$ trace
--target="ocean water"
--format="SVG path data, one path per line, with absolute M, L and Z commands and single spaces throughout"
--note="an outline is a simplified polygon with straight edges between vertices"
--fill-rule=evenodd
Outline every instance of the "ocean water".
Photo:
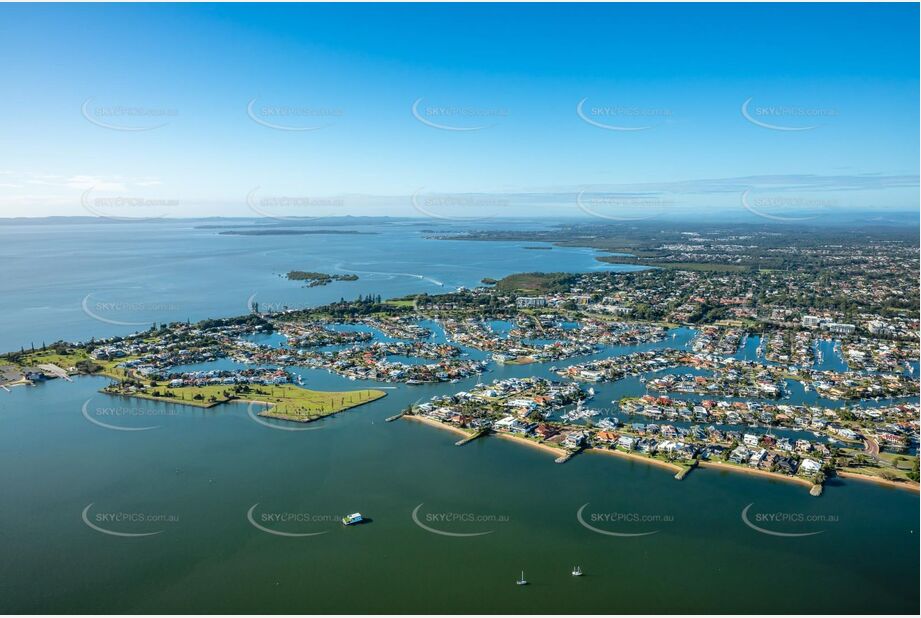
M 239 404 L 204 409 L 103 395 L 104 378 L 83 377 L 0 392 L 0 612 L 148 612 L 629 613 L 917 613 L 919 496 L 852 480 L 830 480 L 822 497 L 813 498 L 802 485 L 715 470 L 696 470 L 679 483 L 668 470 L 607 455 L 583 454 L 560 466 L 548 452 L 489 436 L 458 448 L 455 434 L 408 420 L 384 421 L 409 403 L 470 388 L 477 376 L 452 384 L 388 385 L 385 398 L 307 426 L 256 418 L 257 407 Z M 115 236 L 108 227 L 0 229 L 0 248 L 10 268 L 4 276 L 2 339 L 8 349 L 32 340 L 77 339 L 133 330 L 136 326 L 99 321 L 83 312 L 82 298 L 125 300 L 106 317 L 167 320 L 162 298 L 176 298 L 192 319 L 246 313 L 246 298 L 256 293 L 261 302 L 311 303 L 370 293 L 386 296 L 474 285 L 481 277 L 536 270 L 586 270 L 600 267 L 591 251 L 526 251 L 507 244 L 426 241 L 416 230 L 398 240 L 393 229 L 362 237 L 233 237 L 171 223 L 152 231 L 134 223 Z M 362 269 L 359 281 L 305 289 L 276 275 L 290 269 L 332 271 Z M 313 369 L 296 369 L 309 389 L 338 390 L 380 386 Z M 637 379 L 597 386 L 593 408 L 644 389 Z M 481 379 L 535 375 L 552 377 L 548 366 L 558 363 L 494 366 Z M 663 343 L 609 348 L 587 358 L 688 344 L 694 331 L 679 329 Z M 337 518 L 359 510 L 372 521 L 345 528 Z M 194 369 L 232 366 L 224 359 Z M 522 569 L 531 585 L 514 585 Z M 570 576 L 573 565 L 582 565 L 584 577 Z
M 405 420 L 388 423 L 383 419 L 415 399 L 470 386 L 461 384 L 396 388 L 381 400 L 331 418 L 306 431 L 277 430 L 254 421 L 243 404 L 206 410 L 110 397 L 97 393 L 105 379 L 83 378 L 4 393 L 0 407 L 0 528 L 0 608 L 5 612 L 672 612 L 916 612 L 918 496 L 847 479 L 830 481 L 822 498 L 811 497 L 803 486 L 721 471 L 696 470 L 680 483 L 666 470 L 606 455 L 582 454 L 564 465 L 553 464 L 553 454 L 490 437 L 456 448 L 453 433 Z M 365 386 L 319 370 L 303 370 L 311 388 L 339 389 Z M 345 528 L 335 518 L 358 510 L 373 520 L 366 525 Z M 97 426 L 82 414 L 85 403 L 92 417 L 116 426 L 153 428 L 129 432 Z M 741 518 L 747 506 L 750 522 L 766 530 L 810 536 L 778 537 L 753 530 Z M 117 537 L 92 529 L 84 519 L 104 530 L 153 536 Z M 513 585 L 522 569 L 532 584 L 524 588 Z M 123 417 L 101 417 L 104 409 L 123 409 Z M 272 531 L 316 536 L 280 536 L 257 528 L 251 521 Z M 576 563 L 586 572 L 581 579 L 568 575 Z
M 529 243 L 430 240 L 431 230 L 446 228 L 435 224 L 381 224 L 330 227 L 363 232 L 359 234 L 284 236 L 250 236 L 222 235 L 216 229 L 198 229 L 204 222 L 164 221 L 160 222 L 112 222 L 69 224 L 0 224 L 0 258 L 3 264 L 3 292 L 0 296 L 0 350 L 10 350 L 62 339 L 70 341 L 128 333 L 149 327 L 152 322 L 182 321 L 247 314 L 257 302 L 262 310 L 308 307 L 369 294 L 389 298 L 418 293 L 434 294 L 478 285 L 485 276 L 497 279 L 516 272 L 551 271 L 633 270 L 634 266 L 606 264 L 595 259 L 600 253 L 589 249 L 555 247 L 547 252 L 524 249 Z M 356 274 L 360 279 L 310 288 L 282 276 L 292 270 L 315 271 L 333 274 Z M 457 232 L 463 229 L 454 227 L 444 231 Z

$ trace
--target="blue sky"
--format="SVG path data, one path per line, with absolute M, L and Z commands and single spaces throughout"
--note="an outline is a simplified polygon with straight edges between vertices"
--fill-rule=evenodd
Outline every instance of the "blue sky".
M 909 4 L 689 5 L 162 5 L 0 6 L 0 69 L 6 94 L 0 101 L 0 216 L 77 215 L 137 207 L 170 215 L 253 215 L 253 206 L 293 214 L 418 214 L 413 195 L 447 211 L 495 207 L 487 200 L 434 200 L 433 195 L 506 194 L 518 196 L 501 202 L 510 215 L 573 212 L 572 195 L 621 196 L 597 208 L 631 208 L 650 198 L 692 209 L 738 208 L 740 192 L 753 190 L 763 208 L 841 208 L 918 209 L 918 6 Z

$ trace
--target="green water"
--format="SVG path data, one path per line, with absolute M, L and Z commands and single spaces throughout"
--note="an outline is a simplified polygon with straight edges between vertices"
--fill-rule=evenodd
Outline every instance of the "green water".
M 667 471 L 609 456 L 582 454 L 564 465 L 555 465 L 551 454 L 491 437 L 457 448 L 454 434 L 410 421 L 383 422 L 405 402 L 464 387 L 460 384 L 396 389 L 385 399 L 316 424 L 322 429 L 296 432 L 269 429 L 253 421 L 242 404 L 205 410 L 107 397 L 96 392 L 106 380 L 80 377 L 0 394 L 0 612 L 153 612 L 624 613 L 677 612 L 918 613 L 918 495 L 853 481 L 830 481 L 822 498 L 812 498 L 803 486 L 710 470 L 696 470 L 680 483 Z M 754 512 L 834 516 L 838 521 L 759 524 L 782 532 L 821 532 L 809 537 L 778 537 L 757 532 L 743 524 L 740 512 L 751 502 Z M 89 399 L 88 409 L 124 407 L 122 417 L 92 416 L 115 426 L 158 428 L 130 433 L 103 428 L 84 419 L 80 406 Z M 166 515 L 175 521 L 105 522 L 98 515 L 119 512 Z M 327 389 L 359 385 L 326 373 L 311 372 L 310 386 Z M 89 528 L 80 515 L 90 503 L 89 521 L 116 532 L 162 532 L 147 537 L 114 537 Z M 288 533 L 325 532 L 320 536 L 284 537 L 262 532 L 248 522 L 247 511 L 257 503 L 254 519 L 269 528 Z M 348 529 L 331 518 L 359 510 L 374 521 Z M 580 525 L 575 513 L 588 502 L 583 519 L 604 530 L 647 536 L 617 537 L 595 533 Z M 442 536 L 417 527 L 410 514 L 421 504 L 416 516 L 425 525 L 452 533 L 490 532 L 479 536 Z M 268 523 L 265 514 L 296 513 L 320 518 Z M 636 514 L 648 521 L 598 521 L 605 513 Z M 451 513 L 476 515 L 478 521 L 438 521 L 437 516 Z M 530 586 L 514 585 L 523 568 Z M 582 578 L 569 575 L 576 563 L 585 570 Z

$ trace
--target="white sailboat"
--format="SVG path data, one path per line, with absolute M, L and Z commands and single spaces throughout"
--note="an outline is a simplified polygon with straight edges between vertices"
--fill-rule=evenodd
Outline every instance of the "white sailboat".
M 521 574 L 520 579 L 516 580 L 516 585 L 527 585 L 528 583 L 525 577 L 524 571 L 522 571 Z
M 571 575 L 575 577 L 582 576 L 583 574 L 583 570 L 582 572 L 581 566 L 574 566 L 572 570 Z

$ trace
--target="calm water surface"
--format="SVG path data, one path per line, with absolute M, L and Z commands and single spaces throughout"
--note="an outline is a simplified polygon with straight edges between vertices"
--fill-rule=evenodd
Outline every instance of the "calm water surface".
M 554 247 L 551 251 L 529 251 L 520 243 L 433 240 L 425 229 L 446 227 L 433 222 L 425 225 L 359 225 L 334 228 L 361 231 L 361 235 L 253 236 L 219 235 L 217 230 L 196 228 L 201 222 L 112 223 L 0 225 L 0 258 L 4 264 L 3 293 L 0 298 L 0 349 L 6 350 L 63 339 L 69 341 L 134 332 L 155 322 L 243 315 L 257 302 L 262 310 L 308 307 L 369 294 L 390 298 L 416 293 L 438 294 L 461 287 L 476 287 L 484 277 L 500 278 L 516 272 L 543 271 L 636 270 L 633 266 L 604 264 L 595 259 L 598 253 L 590 249 Z M 310 288 L 281 276 L 292 270 L 317 271 L 332 274 L 357 274 L 360 279 Z M 464 231 L 456 226 L 446 231 Z
M 489 437 L 458 449 L 453 434 L 409 421 L 383 422 L 394 410 L 417 398 L 446 390 L 445 386 L 399 387 L 382 400 L 316 424 L 317 431 L 277 431 L 252 421 L 244 404 L 205 410 L 114 398 L 97 393 L 105 379 L 83 378 L 15 389 L 2 397 L 0 444 L 2 558 L 0 562 L 0 606 L 4 611 L 247 612 L 910 612 L 916 610 L 918 496 L 849 480 L 829 483 L 822 498 L 811 498 L 803 486 L 710 470 L 696 470 L 680 483 L 668 471 L 610 456 L 582 454 L 563 466 L 539 450 Z M 740 512 L 751 503 L 750 519 L 775 512 L 798 518 L 821 516 L 827 520 L 759 524 L 779 532 L 821 532 L 808 537 L 786 538 L 759 533 L 743 524 Z M 87 399 L 91 410 L 122 407 L 126 415 L 104 420 L 125 427 L 156 426 L 148 431 L 125 432 L 102 428 L 85 420 L 80 408 Z M 311 387 L 341 388 L 357 384 L 316 370 L 306 371 Z M 90 503 L 89 522 L 120 532 L 160 534 L 131 538 L 109 536 L 89 528 L 80 516 Z M 252 505 L 256 522 L 281 532 L 325 534 L 308 537 L 281 537 L 256 529 L 245 517 Z M 358 510 L 374 521 L 348 529 L 331 519 Z M 417 506 L 421 523 L 449 533 L 490 533 L 471 537 L 441 536 L 418 527 L 411 516 Z M 587 503 L 582 520 L 603 530 L 647 536 L 615 537 L 594 532 L 579 524 L 576 512 Z M 157 521 L 110 521 L 99 518 L 116 514 L 156 515 Z M 532 585 L 518 588 L 513 582 L 523 568 Z M 581 564 L 587 575 L 579 579 L 568 575 L 573 564 Z M 289 514 L 287 522 L 264 519 Z

